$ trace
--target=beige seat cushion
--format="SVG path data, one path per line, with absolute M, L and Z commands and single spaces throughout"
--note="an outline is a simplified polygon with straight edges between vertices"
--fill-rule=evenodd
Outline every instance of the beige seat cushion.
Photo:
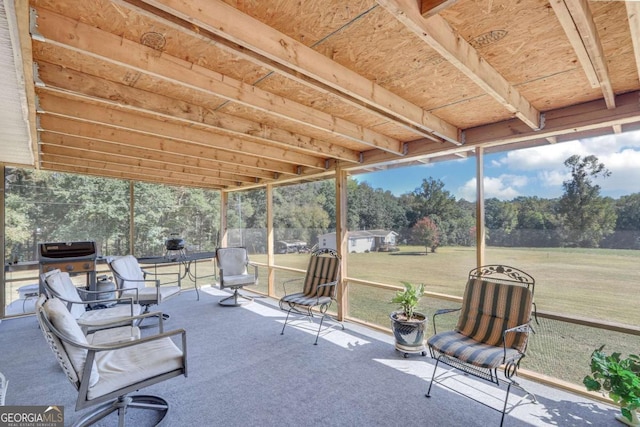
M 57 298 L 53 298 L 48 300 L 44 306 L 45 312 L 52 325 L 69 339 L 81 345 L 88 345 L 88 342 L 80 327 L 69 311 L 61 300 Z M 63 341 L 62 344 L 79 379 L 82 381 L 82 375 L 88 351 L 82 348 Z M 95 385 L 99 380 L 99 373 L 94 361 L 91 371 L 90 386 Z
M 163 338 L 116 350 L 97 353 L 96 362 L 100 376 L 100 380 L 88 390 L 88 399 L 91 400 L 113 391 L 121 389 L 146 379 L 184 368 L 183 353 L 173 342 L 170 338 Z

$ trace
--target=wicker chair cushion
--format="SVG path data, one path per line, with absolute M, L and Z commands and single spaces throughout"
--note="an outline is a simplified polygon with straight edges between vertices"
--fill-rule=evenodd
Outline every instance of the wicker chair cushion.
M 80 327 L 62 301 L 57 298 L 53 298 L 48 300 L 44 306 L 45 312 L 52 325 L 69 339 L 79 344 L 88 345 L 88 342 Z M 87 355 L 87 350 L 62 341 L 62 345 L 79 379 L 82 380 L 82 376 Z M 95 362 L 94 363 L 91 370 L 90 386 L 95 385 L 99 380 L 99 374 Z
M 492 346 L 503 346 L 503 330 L 528 323 L 531 319 L 532 299 L 532 292 L 524 286 L 496 283 L 471 277 L 468 282 L 464 294 L 461 313 L 457 324 L 456 331 L 480 343 Z M 527 335 L 522 333 L 507 334 L 506 348 L 514 348 L 523 352 L 526 346 Z

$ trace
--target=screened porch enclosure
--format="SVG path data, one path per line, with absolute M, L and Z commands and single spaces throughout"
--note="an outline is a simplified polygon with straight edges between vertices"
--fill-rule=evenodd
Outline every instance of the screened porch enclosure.
M 640 346 L 639 275 L 640 233 L 640 135 L 640 1 L 514 0 L 271 0 L 249 1 L 217 0 L 5 0 L 0 3 L 0 82 L 0 160 L 4 181 L 1 198 L 3 273 L 0 294 L 0 319 L 27 316 L 32 310 L 38 277 L 38 242 L 95 240 L 98 248 L 98 275 L 108 273 L 101 258 L 109 255 L 162 256 L 172 235 L 185 240 L 188 253 L 208 253 L 222 246 L 245 246 L 259 267 L 259 284 L 252 289 L 271 299 L 281 297 L 283 280 L 302 276 L 310 250 L 320 237 L 332 235 L 343 262 L 337 303 L 329 309 L 335 317 L 389 333 L 390 298 L 404 280 L 426 285 L 419 309 L 428 313 L 460 303 L 467 272 L 479 264 L 510 263 L 536 277 L 538 319 L 529 354 L 522 363 L 526 375 L 580 391 L 591 351 L 605 343 L 607 350 L 636 354 Z M 382 252 L 351 246 L 349 235 L 372 230 L 394 232 L 398 251 Z M 215 284 L 214 265 L 210 258 L 196 263 L 205 278 L 201 283 L 185 274 L 184 287 Z M 385 173 L 404 172 L 402 187 Z M 155 267 L 169 271 L 185 267 L 178 263 Z M 82 287 L 86 278 L 78 274 L 73 280 Z M 541 169 L 548 162 L 561 168 Z

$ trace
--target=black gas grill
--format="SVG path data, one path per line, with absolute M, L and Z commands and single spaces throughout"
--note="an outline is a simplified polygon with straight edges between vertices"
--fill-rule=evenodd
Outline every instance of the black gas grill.
M 39 244 L 39 256 L 40 272 L 43 273 L 56 269 L 73 274 L 83 273 L 87 275 L 87 288 L 91 289 L 95 286 L 96 278 L 96 267 L 97 251 L 95 241 L 79 241 L 77 242 L 69 242 L 43 243 Z

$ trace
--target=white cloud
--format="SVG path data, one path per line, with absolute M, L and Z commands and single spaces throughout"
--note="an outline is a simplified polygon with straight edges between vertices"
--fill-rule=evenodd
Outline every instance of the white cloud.
M 488 177 L 484 177 L 484 188 L 485 198 L 496 198 L 502 200 L 510 200 L 521 195 L 521 193 L 518 189 L 526 186 L 529 182 L 529 178 L 522 175 L 515 175 L 503 174 L 496 178 Z M 473 178 L 465 182 L 458 190 L 456 197 L 471 201 L 476 200 L 476 179 Z
M 568 169 L 564 164 L 565 160 L 574 154 L 582 156 L 593 155 L 597 156 L 599 161 L 611 172 L 611 176 L 605 179 L 595 179 L 595 183 L 601 186 L 604 195 L 610 195 L 614 197 L 640 191 L 640 131 L 621 134 L 603 136 L 507 152 L 501 158 L 490 161 L 490 166 L 485 173 L 490 174 L 492 169 L 498 171 L 504 167 L 511 171 L 518 173 L 536 172 L 536 180 L 539 185 L 547 189 L 545 197 L 556 197 L 562 195 L 562 183 L 571 178 Z

